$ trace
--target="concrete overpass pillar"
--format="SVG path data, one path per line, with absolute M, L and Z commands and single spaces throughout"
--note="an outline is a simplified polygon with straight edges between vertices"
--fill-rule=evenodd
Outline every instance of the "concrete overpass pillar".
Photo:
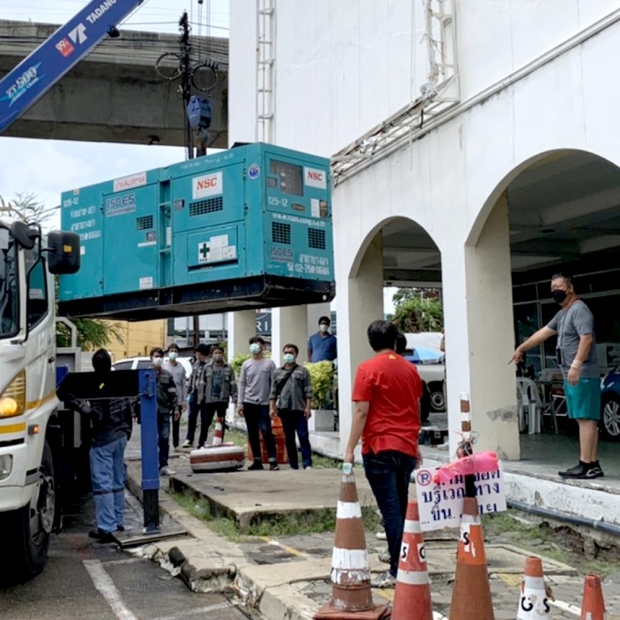
M 521 457 L 516 407 L 515 367 L 507 364 L 514 349 L 514 338 L 508 210 L 505 194 L 500 199 L 491 213 L 475 245 L 447 248 L 442 254 L 442 273 L 444 297 L 449 425 L 451 431 L 461 431 L 460 406 L 461 395 L 469 396 L 473 431 L 477 436 L 476 451 L 495 450 L 502 459 L 517 460 Z M 459 438 L 455 432 L 450 432 L 450 454 L 454 455 Z
M 254 310 L 247 310 L 229 313 L 228 328 L 229 339 L 228 342 L 228 355 L 230 361 L 238 354 L 249 354 L 249 339 L 256 335 L 256 314 Z
M 340 450 L 343 455 L 349 437 L 352 415 L 352 404 L 351 397 L 355 372 L 359 364 L 374 354 L 368 343 L 367 328 L 372 321 L 382 319 L 384 315 L 383 302 L 383 280 L 382 237 L 380 232 L 371 243 L 362 260 L 356 275 L 344 282 L 338 296 L 338 366 L 339 394 Z
M 307 361 L 307 353 L 306 344 L 308 336 L 308 306 L 304 305 L 289 307 L 272 309 L 272 357 L 278 366 L 282 363 L 281 359 L 283 346 L 289 343 L 298 345 L 299 350 L 298 364 L 302 364 Z

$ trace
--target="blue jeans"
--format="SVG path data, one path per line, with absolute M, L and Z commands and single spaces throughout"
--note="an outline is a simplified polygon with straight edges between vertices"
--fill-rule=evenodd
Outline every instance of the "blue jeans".
M 269 413 L 269 407 L 265 405 L 260 405 L 244 403 L 244 416 L 247 427 L 249 441 L 255 461 L 262 462 L 259 430 L 263 437 L 270 462 L 277 462 L 277 457 L 275 439 L 273 435 Z
M 169 450 L 169 444 L 171 421 L 171 414 L 163 414 L 158 412 L 157 420 L 158 426 L 158 437 L 159 459 L 159 469 L 168 466 Z
M 124 488 L 125 476 L 124 453 L 128 438 L 124 436 L 111 443 L 103 446 L 92 446 L 90 450 L 90 459 L 92 483 L 96 514 L 97 527 L 105 532 L 112 533 L 116 531 L 119 526 L 124 526 Z
M 416 459 L 406 454 L 395 451 L 385 451 L 377 454 L 370 453 L 363 456 L 365 472 L 382 516 L 390 555 L 390 573 L 395 577 L 397 573 L 407 507 L 410 478 L 416 463 Z
M 290 465 L 292 469 L 299 469 L 298 456 L 295 436 L 298 435 L 302 456 L 302 463 L 304 468 L 312 466 L 312 452 L 309 438 L 308 423 L 303 411 L 291 410 L 279 410 L 278 415 L 282 421 L 283 431 L 285 435 L 287 452 Z

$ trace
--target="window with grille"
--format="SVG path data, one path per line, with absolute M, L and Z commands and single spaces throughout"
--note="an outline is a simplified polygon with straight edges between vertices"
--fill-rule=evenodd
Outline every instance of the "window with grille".
M 272 241 L 276 243 L 291 245 L 291 229 L 290 225 L 278 222 L 272 222 Z
M 223 210 L 223 198 L 221 196 L 193 202 L 190 205 L 190 217 L 207 214 Z
M 137 230 L 143 230 L 152 229 L 154 226 L 154 220 L 152 215 L 139 217 L 136 219 Z
M 326 239 L 325 230 L 312 228 L 308 228 L 308 242 L 309 248 L 314 249 L 326 250 Z

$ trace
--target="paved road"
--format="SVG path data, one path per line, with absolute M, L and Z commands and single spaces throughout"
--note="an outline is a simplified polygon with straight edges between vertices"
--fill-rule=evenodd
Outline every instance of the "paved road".
M 220 620 L 246 620 L 249 616 L 233 605 L 223 595 L 191 593 L 179 578 L 174 578 L 150 560 L 139 559 L 117 549 L 115 545 L 102 545 L 91 541 L 86 534 L 93 524 L 93 510 L 91 502 L 76 504 L 75 513 L 65 518 L 65 531 L 53 538 L 47 567 L 43 573 L 31 582 L 0 591 L 0 618 L 15 620 L 190 620 L 208 617 Z M 139 515 L 135 507 L 129 507 L 127 517 L 129 523 L 139 524 Z

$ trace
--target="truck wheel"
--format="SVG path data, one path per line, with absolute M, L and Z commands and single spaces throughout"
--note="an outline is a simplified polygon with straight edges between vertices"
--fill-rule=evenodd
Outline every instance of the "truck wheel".
M 30 504 L 7 515 L 8 525 L 9 530 L 3 530 L 9 546 L 6 565 L 10 566 L 10 580 L 23 581 L 33 578 L 43 570 L 46 560 L 55 516 L 56 504 L 56 497 L 53 460 L 51 450 L 46 440 L 40 471 L 40 478 L 38 482 Z

